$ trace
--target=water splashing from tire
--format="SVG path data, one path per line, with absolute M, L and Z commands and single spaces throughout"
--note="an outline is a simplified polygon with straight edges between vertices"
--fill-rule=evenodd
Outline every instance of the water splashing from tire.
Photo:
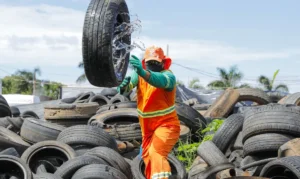
M 114 61 L 114 65 L 115 69 L 118 69 L 122 67 L 125 62 L 125 58 L 129 55 L 131 51 L 137 48 L 143 51 L 145 51 L 145 46 L 139 39 L 139 35 L 140 33 L 142 28 L 141 21 L 139 20 L 137 15 L 130 15 L 126 13 L 121 15 L 129 15 L 131 20 L 134 16 L 133 21 L 132 19 L 130 23 L 123 22 L 119 24 L 115 24 L 115 28 L 114 35 L 112 42 L 113 51 L 112 53 Z M 129 36 L 130 34 L 131 36 L 132 42 L 133 43 L 129 44 L 123 41 L 123 38 L 125 38 Z M 136 36 L 133 36 L 134 32 L 138 32 Z M 120 70 L 115 70 L 118 71 Z

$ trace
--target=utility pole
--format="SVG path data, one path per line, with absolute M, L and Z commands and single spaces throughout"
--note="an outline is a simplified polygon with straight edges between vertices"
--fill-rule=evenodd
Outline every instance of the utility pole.
M 167 43 L 166 56 L 169 56 L 169 45 Z
M 0 93 L 2 96 L 2 79 L 0 77 Z
M 36 88 L 35 81 L 35 70 L 33 73 L 33 95 L 35 95 L 35 86 Z

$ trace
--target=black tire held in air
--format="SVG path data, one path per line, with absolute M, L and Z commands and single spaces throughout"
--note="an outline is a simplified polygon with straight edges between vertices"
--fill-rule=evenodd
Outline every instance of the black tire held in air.
M 128 8 L 125 0 L 112 0 L 108 1 L 100 0 L 92 0 L 90 3 L 85 16 L 83 33 L 82 44 L 83 59 L 85 72 L 87 78 L 90 83 L 95 86 L 104 87 L 114 87 L 119 85 L 125 77 L 127 70 L 129 59 L 129 54 L 127 54 L 123 62 L 122 67 L 119 74 L 116 74 L 116 71 L 114 67 L 114 63 L 112 41 L 115 31 L 115 25 L 118 25 L 124 22 L 126 23 L 130 23 L 130 18 Z M 122 38 L 123 43 L 131 44 L 131 37 L 132 36 L 128 35 Z

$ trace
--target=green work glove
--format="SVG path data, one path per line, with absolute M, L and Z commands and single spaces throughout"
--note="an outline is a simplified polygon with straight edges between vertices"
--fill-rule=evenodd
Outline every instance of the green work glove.
M 128 85 L 129 85 L 131 78 L 130 76 L 126 77 L 124 79 L 117 89 L 118 93 L 123 93 Z
M 143 69 L 141 61 L 136 57 L 137 56 L 132 55 L 129 61 L 130 63 L 133 67 L 136 73 L 140 76 L 145 77 L 146 75 L 146 71 Z

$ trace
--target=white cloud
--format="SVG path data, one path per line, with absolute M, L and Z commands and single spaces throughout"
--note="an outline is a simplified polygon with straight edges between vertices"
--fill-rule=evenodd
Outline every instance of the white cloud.
M 44 5 L 25 7 L 21 7 L 0 5 L 0 63 L 10 63 L 12 64 L 23 63 L 35 65 L 42 65 L 46 64 L 51 65 L 59 65 L 76 66 L 81 59 L 81 38 L 84 16 L 84 12 L 74 10 L 60 7 Z
M 34 66 L 43 65 L 67 66 L 76 68 L 78 62 L 82 60 L 81 43 L 82 32 L 85 12 L 66 8 L 46 5 L 28 6 L 24 7 L 0 5 L 0 63 L 19 64 L 26 63 Z M 143 42 L 146 46 L 155 45 L 163 47 L 165 49 L 167 44 L 169 44 L 169 53 L 173 60 L 179 63 L 191 62 L 193 68 L 203 68 L 207 66 L 213 67 L 218 66 L 225 66 L 244 61 L 259 61 L 273 59 L 284 59 L 295 55 L 299 55 L 299 49 L 284 49 L 280 51 L 258 51 L 253 49 L 249 49 L 237 47 L 221 42 L 192 39 L 181 40 L 175 39 L 155 39 L 144 36 L 138 40 Z M 143 29 L 150 28 L 154 25 L 161 25 L 162 22 L 142 21 Z M 182 79 L 187 79 L 189 71 L 177 67 L 178 73 L 182 74 Z M 212 78 L 206 78 L 201 81 L 207 83 Z M 140 56 L 139 50 L 134 50 L 134 53 Z
M 85 12 L 66 8 L 44 5 L 20 7 L 0 5 L 0 54 L 2 58 L 0 58 L 0 63 L 9 63 L 24 62 L 36 64 L 42 63 L 46 64 L 55 62 L 59 62 L 62 65 L 74 65 L 75 60 L 77 62 L 81 60 L 81 40 L 83 24 Z M 254 50 L 235 47 L 219 42 L 195 40 L 158 39 L 153 39 L 148 37 L 141 37 L 140 40 L 147 46 L 154 44 L 165 48 L 169 43 L 170 51 L 170 55 L 175 61 L 179 60 L 192 61 L 199 64 L 205 62 L 206 65 L 224 65 L 241 61 L 252 60 L 280 59 L 289 57 L 299 52 L 294 50 L 292 51 L 265 51 L 259 52 Z M 159 22 L 146 21 L 142 24 L 146 28 L 153 24 L 159 24 Z M 9 13 L 9 18 L 6 17 Z
M 205 63 L 207 65 L 217 66 L 221 66 L 225 65 L 232 64 L 243 61 L 258 61 L 274 59 L 284 59 L 290 57 L 294 55 L 300 55 L 299 51 L 293 50 L 271 51 L 259 51 L 237 47 L 232 46 L 221 42 L 206 41 L 198 40 L 187 40 L 165 39 L 152 39 L 148 37 L 141 37 L 140 40 L 147 46 L 152 45 L 161 46 L 166 52 L 167 43 L 169 46 L 169 56 L 173 58 L 174 61 L 192 61 L 201 64 Z

